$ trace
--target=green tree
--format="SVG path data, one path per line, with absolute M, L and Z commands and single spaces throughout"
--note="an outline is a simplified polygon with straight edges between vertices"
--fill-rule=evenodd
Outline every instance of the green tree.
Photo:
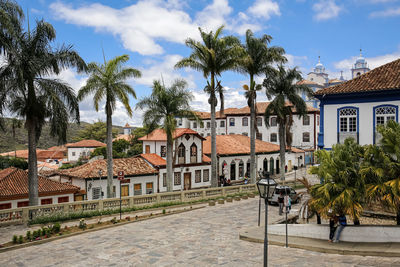
M 360 172 L 366 184 L 366 195 L 368 200 L 379 202 L 386 207 L 388 207 L 396 213 L 396 217 L 397 225 L 400 225 L 400 125 L 394 121 L 388 121 L 385 126 L 378 126 L 378 131 L 382 137 L 380 141 L 380 146 L 370 145 L 365 148 L 364 159 Z
M 9 167 L 14 167 L 25 170 L 26 169 L 28 169 L 28 163 L 23 159 L 16 158 L 12 158 L 0 156 L 0 169 L 5 169 Z
M 93 139 L 101 142 L 105 142 L 107 139 L 107 127 L 105 122 L 99 121 L 92 124 L 88 124 L 84 129 L 80 130 L 74 140 L 77 141 L 88 139 Z M 119 131 L 118 129 L 114 128 L 112 130 L 112 137 L 114 138 L 118 135 Z
M 12 30 L 7 32 L 2 28 L 1 44 L 7 62 L 0 68 L 0 97 L 2 107 L 0 113 L 5 108 L 16 117 L 25 119 L 25 127 L 28 133 L 28 144 L 29 156 L 28 161 L 29 199 L 30 205 L 38 205 L 38 186 L 36 149 L 43 125 L 47 121 L 50 126 L 50 131 L 53 136 L 58 136 L 60 142 L 65 142 L 68 122 L 70 117 L 79 122 L 79 106 L 73 89 L 66 83 L 58 79 L 48 77 L 54 75 L 58 75 L 64 68 L 77 67 L 78 71 L 86 70 L 86 63 L 71 46 L 62 45 L 56 50 L 51 45 L 57 36 L 51 24 L 42 20 L 36 22 L 36 26 L 32 31 L 28 30 L 24 33 L 20 22 L 16 22 Z M 5 13 L 2 9 L 1 16 Z
M 287 62 L 286 58 L 283 56 L 285 52 L 283 48 L 279 47 L 269 47 L 268 45 L 273 38 L 269 35 L 264 35 L 260 38 L 255 38 L 251 30 L 247 30 L 245 42 L 243 46 L 245 52 L 244 56 L 240 59 L 239 71 L 244 74 L 248 74 L 250 79 L 249 84 L 243 86 L 246 91 L 245 95 L 247 99 L 248 105 L 250 108 L 250 162 L 250 179 L 252 183 L 255 183 L 256 179 L 255 142 L 256 136 L 256 103 L 257 91 L 262 90 L 262 84 L 256 84 L 254 79 L 256 76 L 270 72 L 273 63 L 278 62 Z
M 274 97 L 267 107 L 264 114 L 266 126 L 270 128 L 270 117 L 275 114 L 276 116 L 279 127 L 278 131 L 280 148 L 280 172 L 281 180 L 285 181 L 285 162 L 286 140 L 286 136 L 287 124 L 291 122 L 294 111 L 298 113 L 299 118 L 307 115 L 307 106 L 303 99 L 299 95 L 299 93 L 305 93 L 311 96 L 313 91 L 308 86 L 296 84 L 296 81 L 302 79 L 301 74 L 296 68 L 286 70 L 283 65 L 279 65 L 277 70 L 272 69 L 267 70 L 266 77 L 263 82 L 263 86 L 266 88 L 266 95 L 270 100 Z
M 365 184 L 363 179 L 361 179 L 360 172 L 362 157 L 364 153 L 364 149 L 351 138 L 347 138 L 343 144 L 337 144 L 333 146 L 332 151 L 320 150 L 316 152 L 317 159 L 320 165 L 311 167 L 310 173 L 317 175 L 325 181 L 321 184 L 314 185 L 311 190 L 311 197 L 312 195 L 311 207 L 324 217 L 328 217 L 330 208 L 336 214 L 349 214 L 355 223 L 359 225 L 359 219 L 362 213 L 363 207 L 365 200 Z
M 100 110 L 99 109 L 100 102 L 105 99 L 105 108 L 107 128 L 107 197 L 110 198 L 113 196 L 112 189 L 113 176 L 112 143 L 112 115 L 116 108 L 117 100 L 121 101 L 125 108 L 129 116 L 132 116 L 132 110 L 129 104 L 129 94 L 135 98 L 136 98 L 136 94 L 133 88 L 125 82 L 126 80 L 133 77 L 140 77 L 141 75 L 139 70 L 132 68 L 123 68 L 123 64 L 129 60 L 129 55 L 123 55 L 114 58 L 102 64 L 98 64 L 94 62 L 88 64 L 88 71 L 90 75 L 85 85 L 79 90 L 78 99 L 81 100 L 90 95 L 94 94 L 93 99 L 96 111 Z
M 127 141 L 123 139 L 118 140 L 114 141 L 113 142 L 113 158 L 123 158 L 127 157 L 127 152 L 130 146 L 130 143 Z M 107 151 L 106 147 L 98 147 L 91 153 L 90 157 L 92 158 L 96 156 L 103 156 L 106 160 L 107 156 Z
M 211 184 L 214 188 L 218 185 L 217 172 L 216 142 L 215 111 L 217 103 L 216 92 L 220 92 L 222 88 L 220 82 L 216 81 L 217 77 L 221 75 L 224 71 L 233 70 L 237 70 L 238 60 L 243 53 L 243 50 L 240 46 L 240 42 L 236 37 L 230 36 L 220 37 L 224 26 L 220 26 L 215 33 L 211 30 L 208 34 L 199 27 L 202 43 L 191 38 L 188 38 L 185 43 L 192 51 L 191 55 L 187 58 L 184 58 L 175 65 L 176 68 L 181 68 L 188 67 L 201 72 L 207 80 L 206 92 L 210 95 L 209 102 L 211 109 Z
M 166 87 L 158 81 L 153 81 L 153 90 L 151 96 L 141 99 L 137 104 L 136 108 L 145 110 L 143 117 L 143 125 L 158 125 L 162 123 L 162 128 L 165 132 L 167 136 L 167 155 L 166 159 L 167 165 L 167 191 L 172 191 L 173 179 L 172 172 L 173 174 L 173 137 L 176 127 L 176 117 L 184 117 L 197 118 L 195 114 L 190 107 L 190 102 L 192 99 L 192 94 L 186 89 L 187 83 L 183 80 L 176 80 L 170 87 Z

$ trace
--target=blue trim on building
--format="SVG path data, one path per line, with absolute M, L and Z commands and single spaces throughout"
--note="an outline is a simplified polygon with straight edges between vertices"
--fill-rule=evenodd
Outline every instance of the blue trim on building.
M 391 106 L 389 107 L 394 107 L 396 109 L 396 113 L 395 116 L 396 122 L 400 122 L 398 120 L 398 107 L 397 105 L 387 104 L 381 104 L 383 105 L 374 106 L 373 109 L 373 144 L 375 144 L 376 127 L 376 121 L 375 110 L 380 107 Z
M 324 105 L 322 101 L 320 103 L 320 130 L 318 134 L 318 146 L 321 150 L 324 146 Z
M 356 120 L 357 126 L 356 124 L 357 130 L 356 128 L 357 137 L 359 134 L 359 108 L 354 106 L 343 106 L 345 107 L 338 108 L 337 111 L 337 143 L 339 143 L 339 138 L 340 128 L 339 121 L 340 115 L 339 117 L 340 110 L 348 108 L 355 109 L 357 110 L 357 114 L 356 116 L 357 122 Z M 358 139 L 357 142 L 358 144 Z
M 370 92 L 348 93 L 339 94 L 319 95 L 315 95 L 315 97 L 325 104 L 344 104 L 355 103 L 378 102 L 382 102 L 389 101 L 400 100 L 400 89 L 393 90 L 386 90 Z

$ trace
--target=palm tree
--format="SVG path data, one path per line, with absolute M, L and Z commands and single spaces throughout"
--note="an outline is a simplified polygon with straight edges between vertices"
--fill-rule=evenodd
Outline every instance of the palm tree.
M 276 115 L 279 128 L 280 160 L 281 180 L 285 181 L 285 161 L 286 139 L 286 127 L 292 117 L 294 110 L 298 113 L 299 118 L 307 114 L 307 106 L 303 99 L 298 94 L 303 92 L 311 96 L 312 91 L 308 86 L 296 84 L 295 82 L 302 79 L 301 74 L 296 68 L 286 70 L 282 65 L 279 65 L 277 71 L 272 69 L 267 72 L 266 77 L 263 82 L 263 85 L 266 89 L 266 94 L 269 100 L 275 97 L 269 104 L 266 109 L 264 114 L 266 126 L 269 127 L 269 123 L 271 115 Z
M 172 191 L 173 177 L 172 178 L 174 160 L 173 157 L 173 144 L 174 142 L 173 137 L 176 127 L 176 117 L 184 117 L 197 118 L 197 117 L 190 107 L 190 102 L 193 98 L 191 93 L 186 90 L 187 84 L 184 80 L 176 80 L 171 86 L 167 88 L 158 81 L 153 81 L 153 90 L 151 96 L 142 99 L 136 104 L 136 109 L 145 109 L 143 125 L 158 125 L 163 123 L 162 127 L 167 136 L 167 156 L 166 160 L 167 164 L 167 191 Z
M 73 89 L 66 83 L 58 79 L 48 78 L 52 75 L 58 75 L 62 69 L 70 67 L 77 67 L 78 72 L 86 69 L 86 64 L 72 47 L 63 45 L 57 49 L 51 48 L 51 43 L 56 37 L 55 31 L 52 25 L 41 20 L 37 22 L 35 30 L 24 32 L 16 24 L 13 30 L 4 35 L 2 29 L 2 37 L 7 36 L 1 42 L 6 59 L 6 63 L 0 68 L 0 95 L 2 106 L 17 117 L 25 119 L 25 127 L 28 132 L 28 155 L 29 205 L 38 205 L 38 188 L 36 146 L 41 133 L 42 127 L 47 121 L 50 125 L 50 131 L 53 136 L 58 136 L 60 142 L 66 142 L 66 132 L 70 117 L 79 122 L 79 106 Z
M 129 104 L 129 94 L 136 98 L 136 94 L 133 88 L 125 82 L 126 80 L 132 77 L 136 78 L 141 76 L 141 72 L 139 70 L 132 68 L 123 68 L 121 65 L 129 60 L 129 55 L 121 55 L 123 56 L 118 56 L 108 61 L 103 64 L 99 64 L 94 62 L 88 64 L 88 71 L 90 75 L 85 85 L 78 91 L 78 99 L 81 101 L 89 95 L 94 94 L 93 99 L 94 106 L 97 112 L 99 109 L 100 102 L 105 99 L 105 107 L 107 130 L 107 197 L 112 198 L 113 173 L 112 144 L 112 114 L 116 108 L 117 100 L 121 101 L 125 108 L 129 116 L 132 116 L 132 110 Z
M 381 135 L 380 146 L 371 145 L 366 148 L 364 155 L 364 161 L 362 166 L 360 172 L 366 183 L 366 195 L 368 200 L 376 201 L 393 210 L 396 214 L 397 225 L 400 225 L 400 153 L 399 149 L 400 145 L 400 125 L 393 121 L 388 121 L 385 126 L 378 126 L 378 131 Z
M 215 33 L 211 30 L 208 34 L 200 28 L 199 29 L 202 40 L 202 43 L 190 38 L 186 39 L 186 46 L 192 49 L 192 53 L 188 58 L 184 58 L 175 65 L 176 68 L 188 67 L 203 73 L 204 78 L 208 79 L 206 89 L 210 96 L 209 101 L 208 101 L 211 107 L 211 159 L 212 163 L 211 170 L 211 186 L 215 187 L 218 186 L 217 171 L 216 143 L 215 110 L 217 104 L 216 91 L 221 88 L 220 83 L 216 82 L 217 77 L 221 75 L 223 71 L 234 70 L 237 68 L 238 59 L 242 53 L 239 40 L 235 37 L 231 36 L 220 37 L 224 26 L 220 26 Z
M 14 156 L 16 159 L 16 130 L 17 128 L 21 128 L 22 124 L 22 121 L 16 118 L 12 118 L 11 122 L 12 134 L 13 138 L 14 152 Z
M 283 48 L 279 47 L 267 47 L 273 38 L 269 35 L 264 35 L 260 38 L 255 38 L 251 30 L 247 30 L 245 43 L 243 46 L 245 52 L 244 56 L 240 59 L 238 68 L 240 73 L 248 74 L 250 78 L 249 86 L 244 84 L 245 93 L 250 109 L 250 149 L 251 153 L 250 162 L 250 179 L 253 184 L 256 180 L 255 151 L 256 115 L 256 101 L 257 91 L 262 90 L 262 85 L 255 82 L 254 77 L 271 71 L 272 66 L 271 65 L 276 62 L 280 62 L 283 63 L 287 61 L 283 55 L 285 52 Z

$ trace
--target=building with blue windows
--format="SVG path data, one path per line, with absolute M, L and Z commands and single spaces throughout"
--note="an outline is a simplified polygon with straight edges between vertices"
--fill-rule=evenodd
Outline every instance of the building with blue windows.
M 354 138 L 360 145 L 373 144 L 378 143 L 380 137 L 376 130 L 378 125 L 384 124 L 389 120 L 394 120 L 398 122 L 398 117 L 400 102 L 400 58 L 365 73 L 356 74 L 355 78 L 346 82 L 333 86 L 318 90 L 314 95 L 320 102 L 320 130 L 318 138 L 318 148 L 331 149 L 334 144 L 343 142 L 348 137 Z M 355 66 L 360 66 L 359 70 L 364 69 L 366 62 L 358 59 Z

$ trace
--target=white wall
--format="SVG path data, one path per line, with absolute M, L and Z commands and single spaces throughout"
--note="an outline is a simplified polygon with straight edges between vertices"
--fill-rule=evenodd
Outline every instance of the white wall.
M 78 161 L 78 160 L 84 151 L 87 157 L 88 155 L 89 157 L 90 153 L 94 151 L 95 148 L 79 147 L 69 147 L 68 150 L 68 161 L 75 162 L 73 161 Z M 75 153 L 75 155 L 72 154 Z M 89 153 L 89 155 L 87 154 Z
M 337 124 L 337 110 L 342 107 L 350 106 L 359 108 L 359 145 L 373 144 L 373 119 L 374 115 L 373 111 L 373 107 L 382 105 L 386 104 L 400 106 L 400 101 L 386 101 L 384 102 L 369 102 L 365 103 L 343 104 L 325 104 L 324 107 L 324 148 L 332 148 L 332 145 L 337 143 L 337 131 L 338 133 Z
M 58 198 L 60 197 L 64 197 L 68 196 L 69 198 L 69 202 L 73 202 L 74 200 L 74 194 L 59 194 L 61 195 L 47 196 L 39 197 L 39 201 L 38 202 L 40 206 L 40 204 L 42 199 L 52 199 L 52 204 L 58 204 Z M 29 201 L 28 197 L 24 199 L 21 199 L 5 201 L 0 201 L 0 204 L 11 203 L 12 206 L 11 207 L 12 209 L 17 208 L 18 202 L 22 202 Z
M 191 189 L 193 189 L 205 187 L 210 187 L 211 185 L 211 165 L 203 165 L 199 166 L 194 166 L 184 167 L 183 170 L 183 174 L 181 173 L 181 185 L 174 185 L 174 173 L 177 172 L 181 172 L 181 170 L 182 169 L 178 167 L 173 169 L 173 177 L 172 175 L 173 183 L 172 181 L 173 187 L 173 191 L 176 191 L 183 190 L 184 186 L 184 173 L 191 173 Z M 158 176 L 159 184 L 159 188 L 160 192 L 166 192 L 167 188 L 163 186 L 163 176 L 166 172 L 166 168 L 159 170 L 159 178 Z M 201 182 L 197 183 L 195 181 L 195 171 L 197 170 L 201 170 Z M 203 170 L 209 170 L 209 181 L 205 182 L 203 180 Z

